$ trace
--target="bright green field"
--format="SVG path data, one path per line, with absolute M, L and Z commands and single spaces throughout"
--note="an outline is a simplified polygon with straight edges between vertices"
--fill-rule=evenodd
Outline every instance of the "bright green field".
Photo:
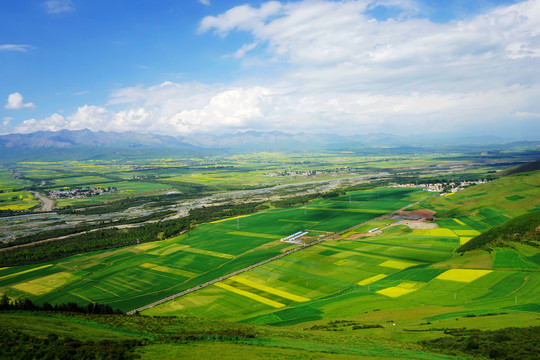
M 342 230 L 401 207 L 409 203 L 403 199 L 409 197 L 420 190 L 404 189 L 381 189 L 378 194 L 372 191 L 350 193 L 352 200 L 335 199 L 315 201 L 307 206 L 272 210 L 245 217 L 200 225 L 196 230 L 176 238 L 144 244 L 139 247 L 130 247 L 75 256 L 45 264 L 12 268 L 0 270 L 0 292 L 12 296 L 32 298 L 53 303 L 72 301 L 82 303 L 90 301 L 104 303 L 126 310 L 130 310 L 276 255 L 291 245 L 278 240 L 297 231 L 310 230 L 329 232 Z M 27 271 L 47 265 L 53 265 L 34 271 Z
M 0 190 L 3 191 L 11 191 L 15 188 L 19 188 L 28 185 L 27 181 L 15 179 L 11 173 L 5 170 L 3 169 L 5 168 L 0 167 Z
M 447 197 L 437 197 L 421 205 L 437 211 L 436 217 L 455 218 L 462 221 L 472 228 L 481 232 L 506 221 L 525 212 L 540 209 L 540 198 L 538 191 L 540 184 L 540 176 L 538 171 L 530 173 L 522 173 L 501 178 L 491 182 L 485 186 L 475 186 Z
M 412 308 L 419 319 L 427 319 L 422 310 L 426 307 L 436 308 L 428 313 L 430 318 L 438 319 L 457 314 L 478 314 L 494 312 L 519 312 L 537 304 L 540 294 L 540 267 L 529 265 L 528 270 L 523 271 L 523 263 L 506 263 L 507 270 L 496 270 L 490 267 L 491 271 L 472 281 L 437 279 L 449 269 L 436 266 L 438 262 L 450 256 L 458 243 L 457 237 L 447 237 L 415 236 L 406 231 L 404 226 L 396 226 L 382 235 L 364 240 L 339 240 L 317 245 L 240 275 L 242 283 L 228 278 L 222 283 L 245 292 L 241 294 L 216 286 L 212 286 L 145 311 L 149 315 L 179 315 L 205 317 L 263 324 L 288 325 L 324 319 L 348 318 L 375 311 L 390 311 Z M 262 301 L 260 297 L 285 305 L 277 308 Z M 290 299 L 290 294 L 310 299 L 309 301 L 295 301 Z M 362 281 L 382 275 L 386 276 L 369 283 L 358 285 Z M 400 289 L 412 286 L 413 291 L 399 295 Z M 403 270 L 398 267 L 411 266 Z

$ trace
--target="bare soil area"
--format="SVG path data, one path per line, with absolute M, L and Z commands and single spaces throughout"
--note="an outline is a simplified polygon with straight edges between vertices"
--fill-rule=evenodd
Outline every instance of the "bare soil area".
M 412 229 L 434 229 L 439 227 L 436 223 L 430 222 L 424 221 L 426 220 L 417 220 L 413 221 L 404 221 L 400 224 L 395 223 L 392 225 L 405 225 L 411 228 Z
M 397 212 L 399 215 L 408 216 L 418 217 L 427 218 L 433 218 L 436 212 L 432 210 L 426 209 L 421 209 L 419 210 L 413 210 L 409 211 L 401 210 Z

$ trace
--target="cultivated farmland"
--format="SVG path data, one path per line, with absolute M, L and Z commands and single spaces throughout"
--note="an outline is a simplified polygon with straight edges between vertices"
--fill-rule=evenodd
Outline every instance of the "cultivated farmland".
M 444 216 L 436 221 L 437 229 L 411 229 L 405 219 L 398 224 L 382 219 L 342 235 L 338 240 L 328 241 L 264 265 L 242 274 L 240 282 L 232 278 L 145 311 L 149 315 L 185 315 L 282 326 L 331 319 L 358 317 L 376 311 L 385 314 L 395 313 L 396 309 L 414 308 L 416 326 L 422 321 L 443 320 L 447 317 L 501 312 L 518 313 L 534 308 L 540 295 L 540 266 L 529 260 L 539 251 L 529 248 L 528 259 L 512 249 L 497 249 L 493 253 L 477 252 L 460 256 L 454 254 L 454 250 L 461 244 L 497 222 L 537 207 L 539 198 L 532 196 L 540 174 L 530 174 L 515 178 L 509 178 L 467 190 L 450 197 L 430 199 L 426 205 Z M 384 207 L 384 203 L 376 201 L 388 190 L 357 193 L 349 199 L 348 195 L 326 201 L 352 215 L 361 208 L 367 211 Z M 496 194 L 520 181 L 519 193 L 532 193 L 525 199 L 502 199 Z M 362 237 L 354 236 L 376 227 L 382 228 L 382 234 Z M 522 209 L 512 207 L 505 212 L 506 203 L 522 201 Z M 468 199 L 482 196 L 482 207 Z M 308 205 L 307 210 L 316 211 L 316 205 Z M 451 203 L 448 211 L 442 204 Z M 372 206 L 367 206 L 369 200 L 375 201 Z M 312 228 L 324 225 L 324 220 Z M 346 218 L 342 214 L 337 220 Z
M 410 204 L 406 199 L 415 193 L 415 199 L 429 196 L 420 190 L 388 188 L 384 189 L 354 192 L 345 197 L 325 200 L 318 200 L 305 206 L 271 210 L 249 216 L 199 225 L 195 231 L 169 239 L 139 246 L 75 256 L 49 263 L 46 271 L 16 274 L 32 267 L 15 267 L 1 271 L 8 275 L 0 280 L 1 291 L 12 296 L 25 296 L 52 303 L 70 301 L 81 303 L 91 301 L 109 304 L 127 311 L 224 275 L 279 254 L 292 245 L 278 241 L 283 237 L 299 231 L 311 231 L 322 235 L 345 229 Z M 46 280 L 50 285 L 45 288 L 33 289 L 32 285 Z M 49 281 L 53 275 L 59 273 L 64 281 Z M 236 285 L 249 286 L 236 280 Z M 289 298 L 287 303 L 295 301 Z

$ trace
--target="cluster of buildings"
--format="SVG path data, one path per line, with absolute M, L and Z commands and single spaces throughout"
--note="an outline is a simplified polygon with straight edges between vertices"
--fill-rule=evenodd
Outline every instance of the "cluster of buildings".
M 302 241 L 299 240 L 299 238 L 309 233 L 306 232 L 304 231 L 300 231 L 288 236 L 281 239 L 280 240 L 280 241 L 285 242 L 298 244 Z
M 319 175 L 324 174 L 330 174 L 334 175 L 346 172 L 347 173 L 358 173 L 357 169 L 351 168 L 343 168 L 339 169 L 323 169 L 311 170 L 301 171 L 285 170 L 280 172 L 266 173 L 262 176 L 272 177 L 283 176 L 292 176 L 307 177 Z
M 452 182 L 445 185 L 446 186 L 442 189 L 445 190 L 446 188 L 446 192 L 450 192 L 453 193 L 462 190 L 467 187 L 470 186 L 479 184 L 483 184 L 488 182 L 488 180 L 484 179 L 483 180 L 473 181 L 464 181 L 457 183 Z
M 77 188 L 69 189 L 53 190 L 49 191 L 46 195 L 53 199 L 73 199 L 90 197 L 107 194 L 112 194 L 118 192 L 117 187 L 110 187 L 108 188 Z
M 394 187 L 420 187 L 425 188 L 424 191 L 444 193 L 453 193 L 462 190 L 467 187 L 474 185 L 487 183 L 489 180 L 483 179 L 484 180 L 472 181 L 467 181 L 444 183 L 417 184 L 413 183 L 403 184 L 398 184 L 392 186 Z

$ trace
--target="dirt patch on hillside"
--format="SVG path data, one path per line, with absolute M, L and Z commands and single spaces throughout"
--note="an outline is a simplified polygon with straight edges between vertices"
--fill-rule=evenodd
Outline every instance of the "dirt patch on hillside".
M 348 237 L 346 238 L 350 240 L 352 239 L 355 239 L 368 236 L 375 236 L 380 234 L 383 232 L 380 230 L 377 231 L 369 233 L 362 233 L 354 234 Z
M 419 210 L 415 210 L 407 211 L 401 210 L 397 212 L 399 214 L 405 216 L 428 218 L 428 219 L 433 218 L 436 211 L 431 210 L 427 209 L 421 209 Z
M 401 224 L 395 223 L 392 225 L 405 225 L 412 229 L 435 229 L 439 227 L 436 223 L 431 222 L 427 222 L 423 220 L 410 221 L 404 220 Z

